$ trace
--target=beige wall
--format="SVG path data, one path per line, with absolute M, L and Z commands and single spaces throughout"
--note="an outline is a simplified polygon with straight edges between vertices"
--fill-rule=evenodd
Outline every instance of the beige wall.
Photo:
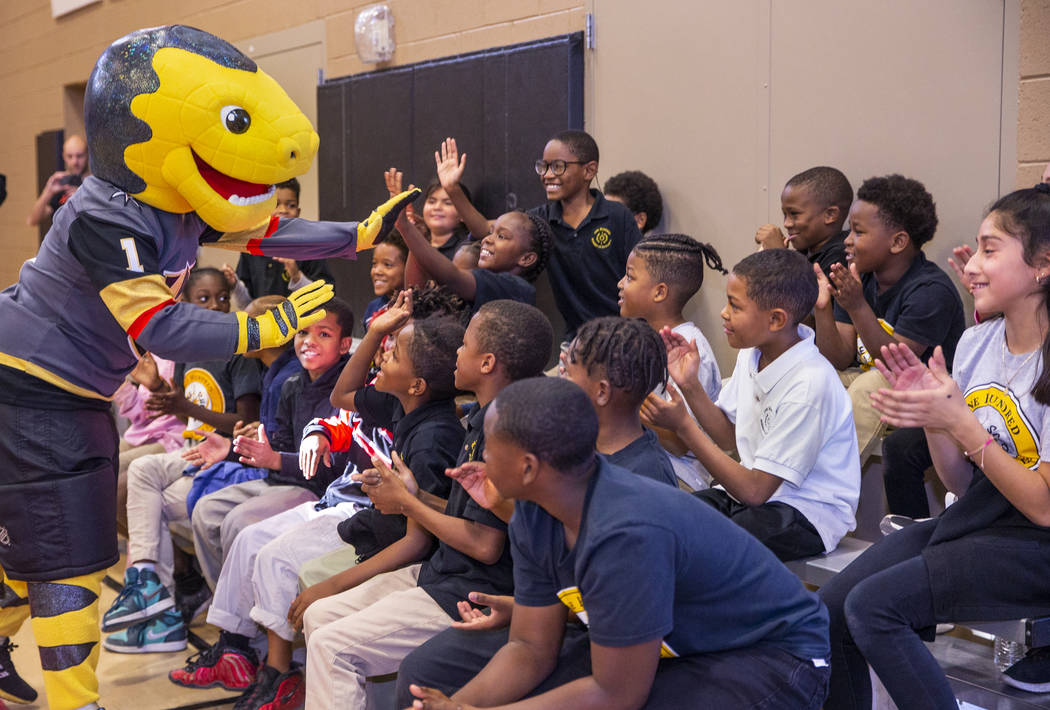
M 1021 5 L 1018 120 L 1017 153 L 1017 187 L 1027 187 L 1039 181 L 1045 167 L 1050 160 L 1050 40 L 1050 0 L 1022 0 Z
M 353 22 L 359 9 L 371 3 L 349 0 L 181 0 L 105 0 L 56 20 L 51 17 L 49 0 L 5 0 L 0 3 L 0 27 L 4 35 L 0 47 L 0 123 L 6 130 L 6 140 L 0 143 L 0 172 L 7 174 L 8 196 L 0 211 L 0 288 L 15 281 L 20 263 L 36 253 L 37 231 L 24 223 L 36 196 L 35 135 L 46 130 L 76 127 L 76 120 L 66 117 L 71 108 L 64 87 L 83 85 L 105 45 L 133 29 L 172 23 L 189 24 L 217 34 L 246 50 L 243 41 L 315 21 L 323 23 L 325 75 L 340 76 L 370 69 L 356 58 L 353 43 Z M 396 19 L 395 35 L 398 46 L 392 64 L 413 62 L 581 30 L 584 24 L 584 0 L 388 0 Z M 316 70 L 306 80 L 316 82 Z

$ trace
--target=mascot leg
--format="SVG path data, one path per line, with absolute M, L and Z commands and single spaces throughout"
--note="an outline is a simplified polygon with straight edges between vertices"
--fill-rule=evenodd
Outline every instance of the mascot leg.
M 49 707 L 53 710 L 75 710 L 98 700 L 98 682 L 95 672 L 100 648 L 99 597 L 102 578 L 106 575 L 104 570 L 86 575 L 48 582 L 28 582 L 29 606 L 32 626 L 39 650 Z

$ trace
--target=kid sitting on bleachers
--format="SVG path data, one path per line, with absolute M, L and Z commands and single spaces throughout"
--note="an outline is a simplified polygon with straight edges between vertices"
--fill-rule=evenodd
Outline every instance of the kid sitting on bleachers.
M 643 406 L 643 416 L 676 432 L 720 485 L 694 494 L 734 520 L 786 561 L 832 551 L 845 533 L 853 529 L 860 485 L 860 466 L 849 400 L 829 364 L 815 348 L 812 331 L 799 323 L 811 312 L 817 295 L 817 280 L 807 259 L 795 250 L 775 249 L 756 252 L 735 265 L 727 283 L 728 304 L 721 313 L 730 346 L 740 349 L 733 375 L 714 402 L 698 383 L 697 374 L 702 358 L 696 346 L 665 327 L 662 333 L 668 345 L 669 371 L 682 394 L 672 388 L 670 403 L 652 394 Z M 740 458 L 739 463 L 723 451 L 736 448 Z M 688 402 L 696 419 L 689 416 L 684 403 Z
M 702 358 L 698 374 L 699 381 L 709 398 L 716 399 L 722 386 L 719 369 L 709 342 L 699 328 L 682 314 L 686 304 L 699 290 L 703 282 L 705 261 L 709 268 L 726 274 L 719 256 L 711 245 L 699 242 L 684 234 L 665 234 L 645 238 L 637 244 L 628 257 L 625 276 L 618 283 L 620 315 L 643 318 L 658 334 L 665 326 L 689 341 L 695 341 Z M 658 427 L 657 432 L 678 477 L 694 490 L 706 488 L 710 485 L 710 475 L 674 433 Z

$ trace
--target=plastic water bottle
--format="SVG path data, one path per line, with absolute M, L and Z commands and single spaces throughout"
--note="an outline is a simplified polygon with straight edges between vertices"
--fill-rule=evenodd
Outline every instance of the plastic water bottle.
M 1015 663 L 1021 660 L 1025 655 L 1028 649 L 1026 645 L 1022 643 L 997 636 L 994 641 L 994 663 L 1000 672 L 1004 671 Z

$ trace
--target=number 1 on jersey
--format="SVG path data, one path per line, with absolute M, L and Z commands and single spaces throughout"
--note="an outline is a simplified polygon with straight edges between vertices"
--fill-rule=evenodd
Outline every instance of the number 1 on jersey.
M 141 263 L 137 251 L 137 247 L 134 239 L 129 237 L 120 240 L 121 248 L 125 251 L 127 258 L 129 270 L 140 273 L 144 273 L 144 268 Z

